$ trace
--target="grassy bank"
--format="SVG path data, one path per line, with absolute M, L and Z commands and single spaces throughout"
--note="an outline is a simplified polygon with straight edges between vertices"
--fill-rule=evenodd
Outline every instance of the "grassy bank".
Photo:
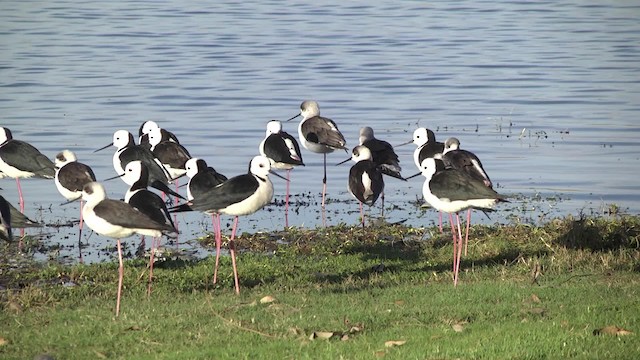
M 143 260 L 126 261 L 122 316 L 114 318 L 117 271 L 116 263 L 66 266 L 51 264 L 35 265 L 29 269 L 11 267 L 7 258 L 2 259 L 0 299 L 4 308 L 0 316 L 0 359 L 29 359 L 46 354 L 56 359 L 157 359 L 235 358 L 350 359 L 390 358 L 413 359 L 498 358 L 502 359 L 595 358 L 636 359 L 640 354 L 640 274 L 640 217 L 607 218 L 557 219 L 543 225 L 472 226 L 469 254 L 462 259 L 460 285 L 452 287 L 452 249 L 450 235 L 434 228 L 416 229 L 397 226 L 362 228 L 343 226 L 313 230 L 290 229 L 281 233 L 244 235 L 237 242 L 244 251 L 238 258 L 242 294 L 234 295 L 230 259 L 222 258 L 220 282 L 212 286 L 213 259 L 192 262 L 170 260 L 156 264 L 152 296 L 146 297 L 147 268 Z

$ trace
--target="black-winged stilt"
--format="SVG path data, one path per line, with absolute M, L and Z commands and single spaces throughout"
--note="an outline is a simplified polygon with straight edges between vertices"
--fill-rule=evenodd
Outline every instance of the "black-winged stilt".
M 185 163 L 186 174 L 189 179 L 187 186 L 187 199 L 192 200 L 197 197 L 200 197 L 212 188 L 227 180 L 227 177 L 219 173 L 212 167 L 208 166 L 205 160 L 197 158 L 192 158 Z
M 178 179 L 180 177 L 186 174 L 185 163 L 192 157 L 186 148 L 177 142 L 173 141 L 161 132 L 161 129 L 157 128 L 152 128 L 148 134 L 149 138 L 150 149 L 155 157 L 156 157 L 169 173 L 172 180 Z
M 154 121 L 149 120 L 144 122 L 143 122 L 139 128 L 138 134 L 139 136 L 139 144 L 146 148 L 150 149 L 151 146 L 149 142 L 149 133 L 154 129 L 160 129 L 161 133 L 162 133 L 162 137 L 174 142 L 179 143 L 178 138 L 173 133 L 166 130 L 162 128 Z
M 132 184 L 125 194 L 124 201 L 137 210 L 141 212 L 157 223 L 167 225 L 173 228 L 177 234 L 177 229 L 170 215 L 165 203 L 159 195 L 147 189 L 148 179 L 148 170 L 145 164 L 140 161 L 132 161 L 127 164 L 124 173 L 122 177 L 126 178 L 125 182 Z M 155 251 L 160 245 L 160 238 L 153 237 L 152 242 L 149 264 L 149 270 L 148 293 L 150 296 L 153 276 L 153 268 Z
M 4 176 L 16 179 L 19 197 L 20 211 L 24 213 L 24 201 L 19 179 L 34 177 L 49 179 L 53 179 L 55 175 L 55 170 L 54 163 L 31 144 L 23 141 L 13 139 L 12 132 L 7 127 L 0 127 L 0 171 Z
M 97 152 L 114 145 L 117 149 L 113 156 L 113 166 L 118 176 L 122 175 L 127 164 L 132 161 L 139 160 L 143 162 L 147 167 L 149 171 L 149 182 L 148 186 L 155 188 L 165 193 L 184 199 L 181 195 L 169 188 L 167 184 L 169 183 L 170 175 L 164 167 L 153 154 L 150 149 L 135 144 L 133 136 L 131 133 L 125 130 L 119 130 L 113 133 L 113 142 L 93 152 Z
M 80 215 L 79 222 L 78 245 L 80 261 L 82 262 L 82 247 L 81 243 L 83 224 L 82 209 L 83 205 L 82 196 L 82 190 L 85 184 L 96 181 L 95 175 L 92 169 L 87 165 L 77 161 L 76 154 L 69 150 L 64 150 L 57 154 L 54 160 L 56 169 L 55 176 L 55 184 L 60 194 L 69 201 L 74 201 L 80 199 Z
M 453 213 L 472 208 L 488 212 L 492 211 L 497 202 L 507 202 L 505 198 L 492 189 L 485 186 L 483 182 L 473 178 L 462 171 L 451 168 L 445 169 L 443 162 L 432 158 L 426 158 L 421 164 L 421 172 L 408 178 L 412 178 L 421 174 L 426 178 L 423 187 L 423 195 L 426 202 L 439 211 L 449 213 L 454 243 L 454 260 L 453 264 L 454 278 L 454 285 L 457 285 L 462 243 L 459 218 L 457 215 L 457 232 L 453 217 Z
M 370 151 L 372 156 L 372 160 L 378 167 L 381 172 L 385 175 L 406 181 L 401 174 L 401 167 L 399 163 L 399 157 L 395 152 L 392 145 L 386 141 L 378 139 L 374 136 L 374 132 L 372 128 L 367 126 L 360 129 L 359 136 L 359 145 L 367 147 Z M 384 191 L 381 195 L 382 209 L 382 216 L 384 216 L 384 202 L 385 198 Z M 337 164 L 339 165 L 346 162 L 351 159 L 347 159 Z
M 306 100 L 301 103 L 300 108 L 300 113 L 287 120 L 290 121 L 302 115 L 303 119 L 299 124 L 298 131 L 300 141 L 305 148 L 316 153 L 322 153 L 324 158 L 324 169 L 322 199 L 321 207 L 325 208 L 326 186 L 327 179 L 326 176 L 326 154 L 332 152 L 337 149 L 341 149 L 348 151 L 345 138 L 339 130 L 335 122 L 329 118 L 321 117 L 318 102 L 311 100 Z
M 236 293 L 240 292 L 235 253 L 235 238 L 239 216 L 252 214 L 271 202 L 273 195 L 273 186 L 268 176 L 269 172 L 279 177 L 284 178 L 276 173 L 272 172 L 269 159 L 263 156 L 256 156 L 251 160 L 248 173 L 233 177 L 203 193 L 187 203 L 171 208 L 170 212 L 193 211 L 200 211 L 209 214 L 224 214 L 234 216 L 232 232 L 229 242 L 230 253 L 233 267 L 235 288 Z M 217 280 L 217 273 L 221 241 L 221 230 L 219 225 L 216 230 L 216 263 L 214 273 L 214 284 Z
M 260 155 L 267 157 L 270 161 L 272 168 L 286 170 L 286 177 L 287 179 L 285 201 L 285 227 L 288 227 L 288 219 L 289 197 L 290 184 L 289 182 L 291 169 L 296 166 L 304 166 L 299 145 L 296 139 L 286 132 L 282 130 L 282 125 L 280 121 L 272 120 L 267 124 L 266 136 L 259 146 Z
M 175 233 L 175 229 L 169 225 L 158 223 L 123 201 L 108 199 L 103 185 L 97 182 L 92 182 L 85 185 L 81 197 L 87 202 L 83 208 L 83 216 L 86 223 L 92 230 L 101 235 L 117 239 L 117 243 L 119 266 L 119 271 L 116 307 L 116 316 L 119 316 L 124 270 L 121 243 L 121 238 L 129 237 L 135 234 L 147 235 L 153 237 L 158 237 Z
M 449 167 L 463 171 L 475 179 L 483 182 L 485 186 L 492 188 L 492 183 L 479 158 L 470 151 L 459 149 L 460 143 L 458 139 L 454 137 L 446 139 L 444 151 L 442 157 L 445 167 Z M 464 250 L 464 255 L 467 255 L 468 238 L 470 223 L 471 209 L 467 209 L 466 230 Z
M 352 160 L 357 163 L 350 168 L 348 183 L 349 192 L 360 202 L 360 211 L 362 226 L 365 227 L 365 220 L 364 216 L 363 203 L 372 206 L 384 190 L 384 184 L 381 167 L 372 160 L 372 154 L 369 148 L 363 145 L 357 145 L 352 151 Z
M 12 232 L 12 227 L 11 210 L 9 204 L 4 197 L 0 194 L 0 239 L 10 242 L 13 241 Z

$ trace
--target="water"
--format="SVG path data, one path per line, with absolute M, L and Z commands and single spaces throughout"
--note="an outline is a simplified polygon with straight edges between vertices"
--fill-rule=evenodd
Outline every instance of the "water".
M 351 147 L 356 144 L 360 126 L 373 126 L 377 136 L 394 144 L 406 142 L 418 125 L 436 130 L 439 141 L 453 135 L 480 157 L 500 193 L 517 196 L 490 220 L 474 217 L 482 222 L 534 221 L 583 212 L 604 213 L 613 202 L 632 214 L 640 211 L 640 187 L 636 180 L 640 163 L 639 123 L 640 107 L 640 6 L 635 2 L 506 2 L 502 1 L 422 2 L 333 2 L 322 6 L 293 1 L 249 2 L 142 2 L 138 1 L 38 2 L 4 1 L 0 4 L 0 124 L 11 129 L 15 138 L 30 142 L 51 158 L 64 147 L 72 150 L 103 179 L 115 175 L 111 163 L 114 148 L 93 154 L 94 150 L 110 142 L 113 132 L 121 128 L 134 132 L 143 121 L 151 119 L 177 134 L 189 151 L 229 177 L 246 171 L 270 119 L 286 119 L 296 114 L 302 99 L 316 99 L 324 116 L 335 119 Z M 291 189 L 302 205 L 289 215 L 291 225 L 314 227 L 321 223 L 318 204 L 321 187 L 322 155 L 302 151 L 307 166 L 293 171 Z M 77 218 L 77 205 L 58 206 L 63 201 L 51 180 L 23 180 L 28 215 L 51 224 Z M 437 221 L 434 211 L 421 212 L 411 203 L 421 196 L 421 178 L 405 183 L 389 178 L 387 188 L 388 220 L 428 226 Z M 329 224 L 358 222 L 357 204 L 346 191 L 348 166 L 332 166 L 346 157 L 344 152 L 329 155 L 328 193 L 331 200 L 327 214 Z M 267 231 L 283 227 L 283 208 L 274 206 L 240 220 L 240 231 Z M 47 243 L 63 245 L 61 254 L 75 254 L 76 229 L 47 227 Z M 203 214 L 180 215 L 182 240 L 192 238 L 211 227 Z M 412 161 L 413 145 L 397 148 L 406 176 L 417 171 Z M 16 182 L 2 179 L 3 195 L 17 205 Z M 110 197 L 121 198 L 127 187 L 115 179 L 107 184 Z M 94 234 L 89 240 L 97 249 L 112 243 Z M 274 179 L 277 200 L 283 198 L 284 182 Z M 285 131 L 296 134 L 297 123 L 285 124 Z

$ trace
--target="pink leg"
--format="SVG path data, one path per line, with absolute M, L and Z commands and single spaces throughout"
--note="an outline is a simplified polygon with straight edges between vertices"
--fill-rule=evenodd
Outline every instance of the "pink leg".
M 236 294 L 240 293 L 238 274 L 237 270 L 235 252 L 235 235 L 236 233 L 238 220 L 238 216 L 235 216 L 233 225 L 232 234 L 229 244 L 230 252 L 232 260 L 233 270 L 234 274 L 235 290 Z
M 468 209 L 467 218 L 466 228 L 466 232 L 464 248 L 464 255 L 467 256 L 468 239 L 469 235 L 470 221 L 471 213 L 471 209 Z
M 25 206 L 22 192 L 20 183 L 19 178 L 16 178 L 17 187 L 19 196 L 19 198 L 20 212 L 24 213 Z M 21 236 L 20 243 L 20 249 L 22 245 L 22 239 L 24 238 L 25 234 L 25 229 L 21 227 L 20 232 L 20 238 Z
M 176 230 L 179 230 L 179 224 L 177 218 L 177 213 L 174 213 L 173 216 L 173 222 L 175 226 Z M 177 179 L 175 179 L 175 183 L 176 193 L 180 192 L 179 191 L 179 180 Z M 176 237 L 176 246 L 178 249 L 179 245 L 179 237 Z M 175 200 L 176 201 L 174 202 L 179 203 L 179 199 L 176 195 Z
M 457 239 L 456 235 L 455 224 L 453 219 L 453 215 L 454 214 L 450 213 L 450 219 L 451 229 L 453 240 L 453 263 L 454 281 L 455 279 L 456 265 L 457 245 Z
M 459 272 L 462 248 L 462 241 L 460 224 L 459 217 L 459 216 L 456 212 L 457 225 L 458 247 L 457 257 L 456 261 L 457 261 L 454 280 L 454 286 L 457 286 Z
M 323 209 L 325 206 L 326 188 L 327 179 L 326 172 L 326 153 L 323 154 L 324 158 L 324 173 L 323 182 L 322 201 L 321 205 Z
M 147 293 L 148 297 L 150 297 L 152 289 L 153 273 L 154 257 L 157 246 L 159 246 L 160 239 L 155 237 L 152 239 L 151 254 L 150 252 L 149 272 L 148 289 Z
M 16 178 L 17 187 L 19 196 L 19 200 L 20 210 L 23 214 L 24 212 L 25 206 L 22 192 L 20 183 L 19 178 Z
M 365 219 L 364 215 L 363 204 L 360 202 L 359 201 L 360 213 L 362 226 L 364 229 L 365 225 Z
M 441 212 L 439 212 L 439 228 L 441 235 L 443 232 L 443 213 Z
M 119 315 L 120 309 L 121 297 L 123 281 L 123 275 L 124 271 L 122 253 L 121 243 L 120 239 L 117 239 L 117 244 L 119 263 L 119 268 L 118 270 L 119 274 L 117 294 L 116 311 L 116 317 L 120 316 Z
M 290 173 L 291 169 L 287 169 L 287 179 L 286 186 L 285 205 L 285 227 L 289 227 L 288 222 L 289 198 L 290 190 L 290 180 L 289 182 L 290 177 Z
M 220 214 L 212 214 L 212 221 L 214 229 L 215 236 L 216 250 L 216 254 L 214 272 L 213 283 L 216 284 L 217 282 L 217 274 L 218 270 L 220 253 L 221 245 L 221 229 Z
M 84 203 L 83 200 L 80 200 L 80 211 L 79 230 L 78 242 L 79 254 L 79 262 L 83 264 L 82 247 L 81 243 L 83 224 L 83 214 L 82 212 Z

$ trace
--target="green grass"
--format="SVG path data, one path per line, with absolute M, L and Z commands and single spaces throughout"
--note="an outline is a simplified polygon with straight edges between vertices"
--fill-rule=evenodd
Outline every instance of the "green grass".
M 400 226 L 362 228 L 342 226 L 311 231 L 296 229 L 270 234 L 243 234 L 237 245 L 245 251 L 237 258 L 242 287 L 239 297 L 233 293 L 230 260 L 223 257 L 219 285 L 211 285 L 212 257 L 198 262 L 169 262 L 155 266 L 154 292 L 149 299 L 146 294 L 146 265 L 140 260 L 126 261 L 121 317 L 114 318 L 117 264 L 75 265 L 38 265 L 27 270 L 10 268 L 4 258 L 0 274 L 0 284 L 7 288 L 0 293 L 4 309 L 0 316 L 0 359 L 31 359 L 45 353 L 57 359 L 205 359 L 220 358 L 363 359 L 380 358 L 403 359 L 637 359 L 640 355 L 640 273 L 640 217 L 607 218 L 557 219 L 543 225 L 473 226 L 468 257 L 463 257 L 459 286 L 452 287 L 452 247 L 448 233 L 440 235 L 436 229 L 412 229 Z M 632 332 L 629 336 L 594 335 L 594 330 L 613 325 Z M 329 339 L 312 339 L 315 332 L 325 332 Z M 386 341 L 407 341 L 402 345 L 386 347 Z M 273 302 L 260 303 L 266 295 L 275 298 Z M 71 282 L 77 286 L 60 285 Z

